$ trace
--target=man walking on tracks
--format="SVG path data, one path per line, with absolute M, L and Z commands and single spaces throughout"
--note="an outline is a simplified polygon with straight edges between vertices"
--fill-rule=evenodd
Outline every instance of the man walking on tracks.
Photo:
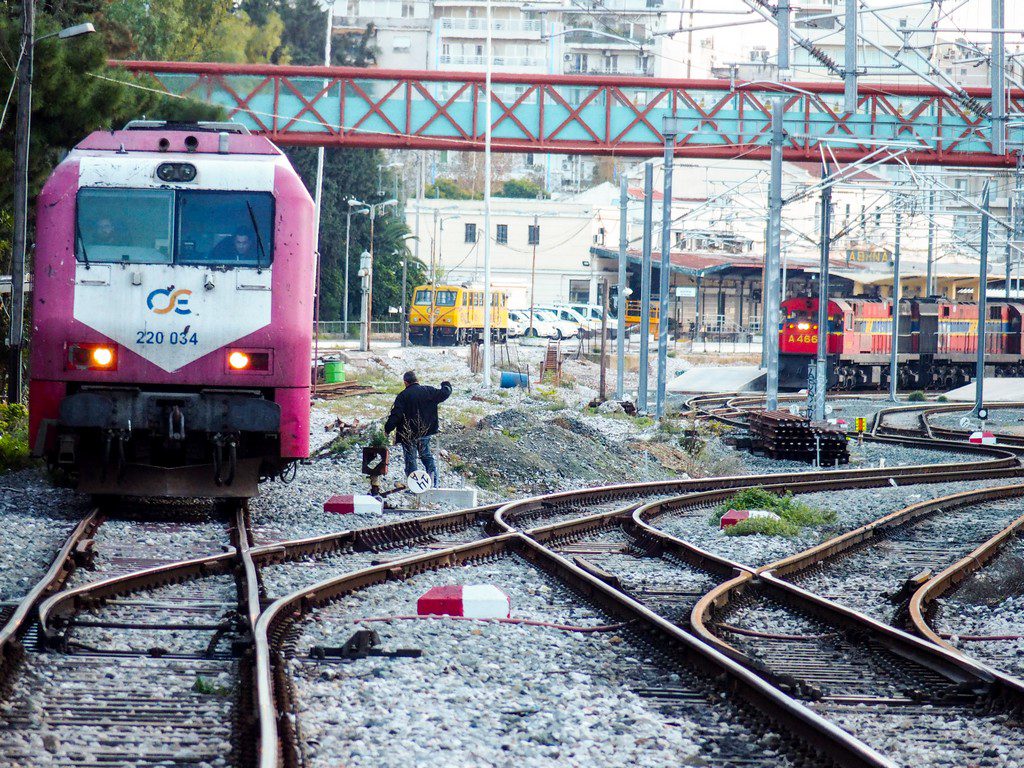
M 430 438 L 439 431 L 438 405 L 449 397 L 452 391 L 452 384 L 444 380 L 438 388 L 419 384 L 416 373 L 410 370 L 403 375 L 405 389 L 396 396 L 392 409 L 384 427 L 386 434 L 395 431 L 395 442 L 403 447 L 406 475 L 413 473 L 417 467 L 417 455 L 437 488 L 439 479 L 436 464 L 430 448 Z

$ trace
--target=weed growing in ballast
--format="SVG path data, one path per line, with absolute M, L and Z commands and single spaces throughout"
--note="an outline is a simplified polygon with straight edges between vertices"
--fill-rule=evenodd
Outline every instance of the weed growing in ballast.
M 794 499 L 791 493 L 780 495 L 758 488 L 748 488 L 738 492 L 717 507 L 715 512 L 709 519 L 709 525 L 718 526 L 722 516 L 732 509 L 761 509 L 773 512 L 781 519 L 763 518 L 749 518 L 725 529 L 724 534 L 731 536 L 751 535 L 756 534 L 774 536 L 795 536 L 807 527 L 818 527 L 834 523 L 837 514 L 833 511 L 815 509 Z

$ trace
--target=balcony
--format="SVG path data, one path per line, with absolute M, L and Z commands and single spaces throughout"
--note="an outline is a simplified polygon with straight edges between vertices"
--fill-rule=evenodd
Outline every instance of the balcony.
M 491 32 L 493 37 L 508 39 L 539 39 L 542 32 L 542 21 L 530 19 L 492 19 Z M 446 37 L 461 37 L 480 38 L 486 36 L 486 18 L 467 18 L 441 17 L 440 22 L 440 28 Z
M 508 56 L 496 55 L 492 57 L 492 66 L 497 67 L 537 68 L 545 66 L 545 59 L 538 57 Z M 484 67 L 487 59 L 481 55 L 455 55 L 441 54 L 438 62 L 443 66 L 457 66 Z
M 566 64 L 563 70 L 564 74 L 586 75 L 633 76 L 648 77 L 653 76 L 653 68 L 649 66 L 645 68 L 643 67 L 621 67 L 613 68 L 597 66 L 582 67 Z

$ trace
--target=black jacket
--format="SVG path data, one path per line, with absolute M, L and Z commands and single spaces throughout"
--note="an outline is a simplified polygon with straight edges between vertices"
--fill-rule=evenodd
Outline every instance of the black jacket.
M 438 388 L 416 384 L 407 387 L 396 396 L 393 407 L 385 425 L 385 432 L 396 431 L 396 444 L 408 442 L 422 437 L 436 434 L 439 429 L 437 405 L 446 400 L 452 392 L 452 385 L 446 381 Z

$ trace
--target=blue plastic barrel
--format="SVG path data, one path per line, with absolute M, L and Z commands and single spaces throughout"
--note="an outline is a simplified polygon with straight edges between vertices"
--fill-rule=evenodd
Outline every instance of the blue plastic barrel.
M 509 371 L 501 371 L 500 388 L 528 387 L 528 374 Z

